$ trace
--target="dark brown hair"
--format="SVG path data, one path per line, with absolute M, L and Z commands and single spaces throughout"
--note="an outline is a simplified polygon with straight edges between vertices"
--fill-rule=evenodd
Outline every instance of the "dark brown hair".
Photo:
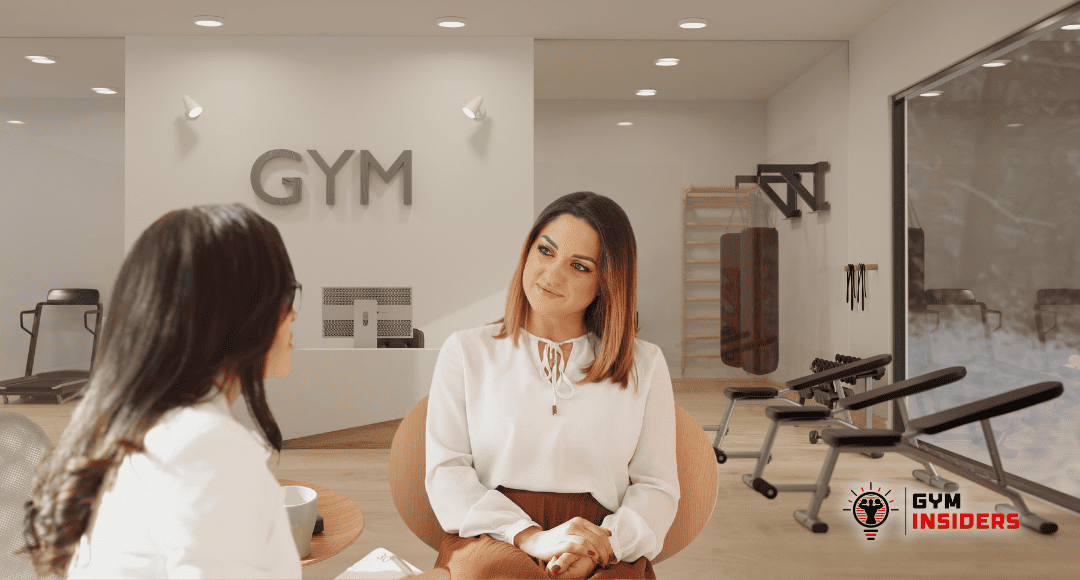
M 144 435 L 167 411 L 195 403 L 216 393 L 215 377 L 222 372 L 228 380 L 237 379 L 248 408 L 268 442 L 280 452 L 283 438 L 266 401 L 263 383 L 267 357 L 280 323 L 284 320 L 295 280 L 287 252 L 276 226 L 241 204 L 204 206 L 170 212 L 148 227 L 134 244 L 121 267 L 113 292 L 100 348 L 83 397 L 54 450 L 42 462 L 35 477 L 32 499 L 27 504 L 24 554 L 29 553 L 39 578 L 54 573 L 63 577 L 80 538 L 85 533 L 102 486 L 127 454 L 144 451 Z
M 577 192 L 560 197 L 545 208 L 533 225 L 522 248 L 520 259 L 509 288 L 504 319 L 496 338 L 510 337 L 516 347 L 520 329 L 525 328 L 530 307 L 522 285 L 522 278 L 528 256 L 541 230 L 561 215 L 567 214 L 583 220 L 597 232 L 600 245 L 597 267 L 600 295 L 586 308 L 583 320 L 587 330 L 601 339 L 595 359 L 586 372 L 583 383 L 598 382 L 609 378 L 623 388 L 627 387 L 633 362 L 634 340 L 636 336 L 636 240 L 628 218 L 620 206 L 610 198 L 591 192 Z

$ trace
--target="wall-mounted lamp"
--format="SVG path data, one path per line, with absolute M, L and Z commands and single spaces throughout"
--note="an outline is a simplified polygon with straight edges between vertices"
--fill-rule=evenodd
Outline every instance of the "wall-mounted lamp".
M 463 111 L 468 117 L 478 121 L 484 118 L 486 111 L 481 106 L 483 100 L 483 96 L 478 96 L 467 104 L 463 109 Z
M 203 110 L 201 106 L 196 103 L 192 98 L 184 94 L 183 101 L 186 112 L 186 118 L 189 120 L 195 120 L 200 116 Z

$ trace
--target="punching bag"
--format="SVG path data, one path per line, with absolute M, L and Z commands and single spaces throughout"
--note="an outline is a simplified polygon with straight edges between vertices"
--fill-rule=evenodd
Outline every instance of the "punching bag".
M 779 357 L 778 325 L 778 231 L 773 227 L 748 227 L 740 233 L 741 266 L 740 271 L 740 324 L 743 337 L 741 349 L 741 367 L 748 373 L 755 375 L 764 375 L 777 370 Z
M 722 303 L 721 326 L 721 359 L 724 364 L 737 368 L 742 368 L 742 356 L 740 350 L 741 335 L 740 316 L 741 312 L 740 301 L 740 270 L 741 266 L 740 233 L 726 233 L 721 236 L 721 285 Z

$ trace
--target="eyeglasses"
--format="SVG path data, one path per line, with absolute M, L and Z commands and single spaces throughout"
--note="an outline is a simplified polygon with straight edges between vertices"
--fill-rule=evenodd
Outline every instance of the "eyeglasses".
M 294 312 L 298 314 L 300 310 L 302 301 L 302 285 L 297 282 L 294 285 L 294 291 L 290 296 L 287 306 Z

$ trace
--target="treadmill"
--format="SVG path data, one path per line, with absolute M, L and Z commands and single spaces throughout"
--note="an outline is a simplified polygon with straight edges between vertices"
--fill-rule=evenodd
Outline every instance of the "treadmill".
M 46 301 L 37 303 L 36 309 L 20 312 L 20 327 L 31 335 L 25 376 L 0 382 L 0 392 L 6 405 L 9 401 L 7 397 L 17 395 L 21 397 L 40 396 L 55 396 L 58 405 L 78 394 L 89 380 L 89 370 L 65 370 L 44 372 L 35 375 L 32 371 L 39 331 L 42 309 L 44 305 L 80 305 L 97 306 L 92 310 L 84 312 L 84 326 L 94 337 L 91 358 L 91 369 L 98 346 L 103 308 L 99 300 L 99 292 L 94 289 L 53 289 L 48 292 Z M 33 330 L 28 330 L 23 323 L 23 316 L 30 313 L 34 313 Z M 86 315 L 96 314 L 94 330 L 89 327 Z

